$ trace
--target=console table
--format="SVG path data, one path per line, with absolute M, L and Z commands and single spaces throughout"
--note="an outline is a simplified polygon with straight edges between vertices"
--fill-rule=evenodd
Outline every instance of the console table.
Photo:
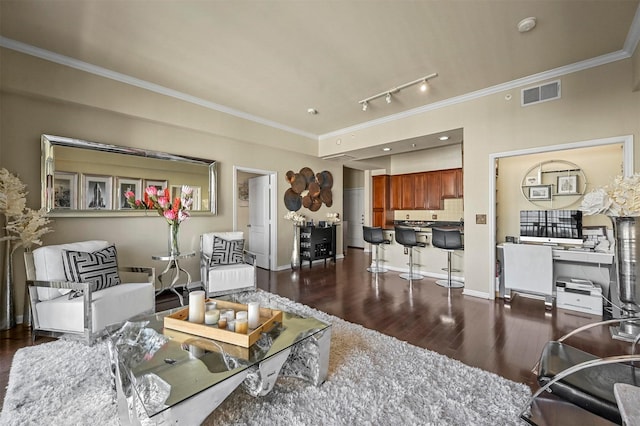
M 195 252 L 188 252 L 175 255 L 168 254 L 166 255 L 152 255 L 152 260 L 162 261 L 166 261 L 167 265 L 163 271 L 159 274 L 157 278 L 160 283 L 160 288 L 156 290 L 156 295 L 166 290 L 173 291 L 179 298 L 181 306 L 184 306 L 184 302 L 182 294 L 176 289 L 180 276 L 184 273 L 186 277 L 186 282 L 183 284 L 188 287 L 191 283 L 191 276 L 188 271 L 180 266 L 179 261 L 182 259 L 186 259 L 195 256 Z M 169 286 L 165 286 L 165 281 L 170 274 L 172 277 Z
M 303 261 L 307 260 L 311 269 L 313 260 L 320 260 L 324 259 L 326 266 L 326 259 L 331 258 L 335 263 L 336 259 L 336 225 L 326 227 L 306 226 L 300 226 L 300 264 L 302 265 Z

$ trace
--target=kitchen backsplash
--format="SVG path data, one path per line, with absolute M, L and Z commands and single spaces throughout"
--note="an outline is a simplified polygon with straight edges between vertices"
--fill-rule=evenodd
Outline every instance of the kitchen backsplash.
M 464 217 L 463 203 L 463 199 L 444 199 L 444 210 L 394 210 L 394 220 L 430 220 L 453 221 L 457 221 Z M 436 214 L 436 218 L 432 217 Z

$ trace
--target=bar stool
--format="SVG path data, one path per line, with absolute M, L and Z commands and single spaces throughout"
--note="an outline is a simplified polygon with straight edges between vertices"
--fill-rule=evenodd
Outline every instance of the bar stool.
M 447 271 L 448 276 L 447 280 L 437 280 L 436 283 L 441 286 L 449 288 L 461 288 L 465 286 L 461 281 L 452 280 L 451 276 L 452 272 L 460 272 L 460 270 L 451 268 L 451 259 L 452 253 L 456 250 L 462 250 L 464 247 L 460 230 L 455 228 L 432 228 L 432 244 L 433 246 L 447 251 L 447 268 L 443 268 L 441 269 Z
M 390 244 L 392 241 L 384 239 L 383 230 L 379 227 L 373 227 L 363 226 L 363 237 L 366 242 L 371 244 L 375 246 L 375 253 L 376 257 L 375 266 L 367 268 L 367 271 L 374 273 L 383 273 L 389 271 L 385 267 L 380 267 L 379 262 L 380 257 L 379 254 L 379 244 Z
M 413 272 L 413 247 L 425 247 L 426 243 L 417 241 L 416 232 L 413 228 L 395 227 L 395 239 L 397 243 L 402 245 L 408 250 L 409 260 L 409 272 L 407 273 L 399 274 L 400 278 L 406 279 L 411 281 L 414 280 L 419 280 L 425 277 L 423 275 Z

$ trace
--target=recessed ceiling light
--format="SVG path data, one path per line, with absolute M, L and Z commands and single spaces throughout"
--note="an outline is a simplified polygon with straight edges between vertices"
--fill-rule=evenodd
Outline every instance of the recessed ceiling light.
M 444 141 L 448 140 L 449 138 L 449 136 L 444 135 L 442 136 L 441 137 L 440 135 L 439 140 Z
M 391 148 L 387 147 L 386 147 L 382 149 L 383 151 L 387 152 L 391 151 Z
M 536 25 L 536 18 L 534 17 L 529 17 L 520 21 L 517 25 L 518 31 L 522 33 L 527 32 L 533 29 Z

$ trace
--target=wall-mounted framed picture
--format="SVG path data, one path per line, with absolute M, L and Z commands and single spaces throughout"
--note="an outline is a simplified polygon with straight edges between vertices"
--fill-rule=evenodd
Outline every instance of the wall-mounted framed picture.
M 133 209 L 128 203 L 125 194 L 126 192 L 130 191 L 134 193 L 134 199 L 138 200 L 143 198 L 142 187 L 142 179 L 137 178 L 117 177 L 116 180 L 116 191 L 115 196 L 116 204 L 115 208 L 119 210 L 128 209 Z
M 77 196 L 78 174 L 73 172 L 56 171 L 54 175 L 53 192 L 53 208 L 58 209 L 77 209 L 78 198 Z
M 168 183 L 167 180 L 161 180 L 145 179 L 144 183 L 144 187 L 145 189 L 150 186 L 155 186 L 158 190 L 162 190 L 168 187 Z
M 192 199 L 193 201 L 191 205 L 190 210 L 202 210 L 201 204 L 201 188 L 199 187 L 191 186 L 192 192 Z M 172 185 L 170 189 L 172 203 L 175 198 L 181 197 L 182 189 L 182 185 Z
M 557 176 L 557 194 L 578 194 L 578 175 L 572 175 L 570 176 Z
M 529 187 L 529 199 L 534 200 L 551 200 L 551 185 L 537 185 Z
M 82 174 L 82 186 L 83 190 L 82 197 L 82 209 L 87 209 L 92 210 L 101 209 L 112 210 L 113 188 L 113 178 L 110 176 Z

